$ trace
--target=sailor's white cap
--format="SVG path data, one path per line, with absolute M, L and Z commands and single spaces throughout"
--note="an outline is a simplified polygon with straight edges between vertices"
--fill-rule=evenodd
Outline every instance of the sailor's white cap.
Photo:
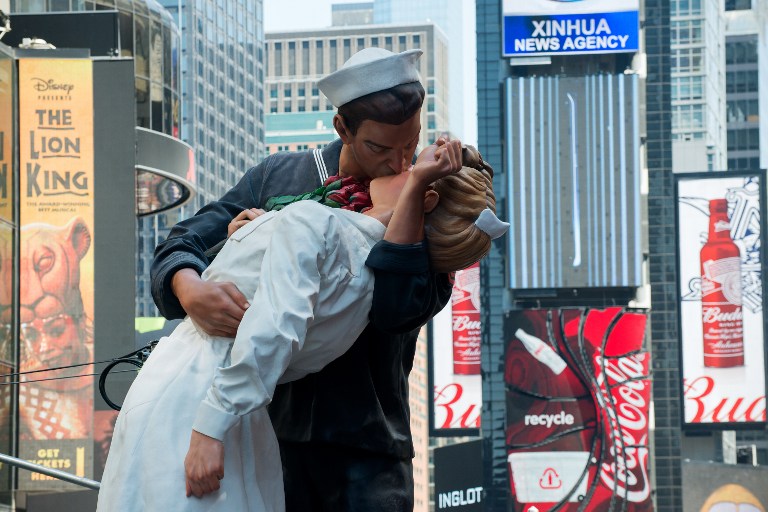
M 385 49 L 372 47 L 363 49 L 352 56 L 345 62 L 341 68 L 318 81 L 318 87 L 332 103 L 337 108 L 357 98 L 403 84 L 420 81 L 420 76 L 418 72 L 417 62 L 423 51 L 419 49 L 408 50 L 400 53 L 394 53 Z

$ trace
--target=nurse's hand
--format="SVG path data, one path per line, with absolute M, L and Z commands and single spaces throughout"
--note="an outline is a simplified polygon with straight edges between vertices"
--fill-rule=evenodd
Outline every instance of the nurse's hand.
M 186 496 L 189 497 L 193 495 L 198 498 L 202 498 L 206 494 L 216 491 L 220 488 L 220 482 L 224 477 L 224 446 L 222 442 L 193 430 L 189 450 L 184 462 L 186 479 Z

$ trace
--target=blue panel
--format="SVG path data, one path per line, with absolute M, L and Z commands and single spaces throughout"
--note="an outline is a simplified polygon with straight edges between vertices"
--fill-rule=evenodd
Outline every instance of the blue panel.
M 543 15 L 519 16 L 505 16 L 503 23 L 503 56 L 516 56 L 633 52 L 639 50 L 639 19 L 637 10 L 624 12 L 576 14 L 549 16 Z

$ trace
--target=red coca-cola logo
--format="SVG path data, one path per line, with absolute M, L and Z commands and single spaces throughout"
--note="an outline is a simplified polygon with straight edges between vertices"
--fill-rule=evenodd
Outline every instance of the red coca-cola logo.
M 617 494 L 632 502 L 643 502 L 650 497 L 650 485 L 648 475 L 648 450 L 646 446 L 648 437 L 649 386 L 647 379 L 647 356 L 644 352 L 615 359 L 602 358 L 599 354 L 594 357 L 597 380 L 602 400 L 611 401 L 614 407 L 604 407 L 610 430 L 611 443 L 609 452 L 613 459 L 610 463 L 603 463 L 600 472 L 600 479 L 609 488 L 617 489 Z

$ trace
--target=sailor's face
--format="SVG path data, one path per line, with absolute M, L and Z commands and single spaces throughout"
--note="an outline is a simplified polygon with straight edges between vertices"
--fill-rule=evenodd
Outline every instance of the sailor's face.
M 375 178 L 403 173 L 410 165 L 418 144 L 420 129 L 420 110 L 409 119 L 400 125 L 392 125 L 369 120 L 363 121 L 351 141 L 352 154 L 363 173 L 370 178 Z

